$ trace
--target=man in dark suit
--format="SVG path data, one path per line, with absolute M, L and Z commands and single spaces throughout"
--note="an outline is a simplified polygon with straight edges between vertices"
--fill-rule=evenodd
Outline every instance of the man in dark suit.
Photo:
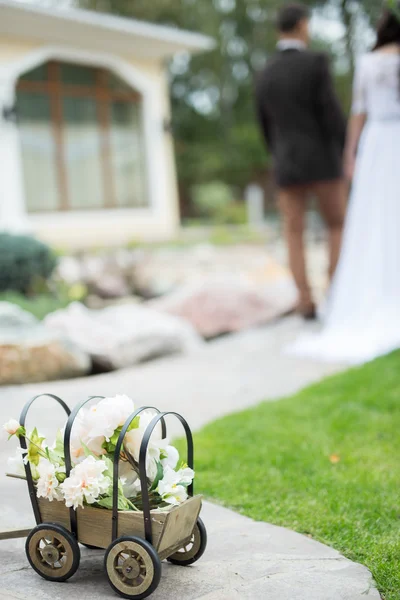
M 306 270 L 303 239 L 305 215 L 310 192 L 318 198 L 320 209 L 329 230 L 330 256 L 330 277 L 334 272 L 339 258 L 346 205 L 346 195 L 342 175 L 342 156 L 346 132 L 346 122 L 335 93 L 328 60 L 323 54 L 309 51 L 309 13 L 307 8 L 300 4 L 289 4 L 281 9 L 278 16 L 279 41 L 276 52 L 260 75 L 256 90 L 257 110 L 263 133 L 273 157 L 275 174 L 279 190 L 279 200 L 284 219 L 291 269 L 299 291 L 299 312 L 307 319 L 315 318 L 315 308 Z

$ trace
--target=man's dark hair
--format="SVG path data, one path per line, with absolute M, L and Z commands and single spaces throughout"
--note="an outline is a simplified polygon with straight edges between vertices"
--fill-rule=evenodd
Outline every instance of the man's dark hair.
M 285 33 L 289 33 L 293 31 L 301 21 L 310 17 L 310 12 L 308 8 L 302 4 L 296 3 L 292 3 L 284 6 L 279 10 L 277 22 L 277 27 L 280 32 Z

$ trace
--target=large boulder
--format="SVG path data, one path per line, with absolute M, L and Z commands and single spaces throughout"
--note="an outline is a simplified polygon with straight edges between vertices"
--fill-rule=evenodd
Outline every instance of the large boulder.
M 90 357 L 63 337 L 49 331 L 30 314 L 10 303 L 0 302 L 0 385 L 6 385 L 27 383 L 69 378 L 84 375 L 89 372 L 91 365 Z
M 0 330 L 7 329 L 31 327 L 39 323 L 38 321 L 32 314 L 25 311 L 15 304 L 3 301 L 0 304 Z
M 190 321 L 199 334 L 206 338 L 212 338 L 222 334 L 229 333 L 264 324 L 290 311 L 294 306 L 297 296 L 296 290 L 290 280 L 280 279 L 263 285 L 255 284 L 246 277 L 230 276 L 213 278 L 184 286 L 179 290 L 165 297 L 151 302 L 152 308 L 166 313 L 184 318 Z
M 79 303 L 73 303 L 67 309 L 58 311 L 47 316 L 45 320 L 46 327 L 58 334 L 64 334 L 85 352 L 90 354 L 96 366 L 106 369 L 116 369 L 125 367 L 157 357 L 174 353 L 190 351 L 199 347 L 204 342 L 189 323 L 177 317 L 166 315 L 142 306 L 132 304 L 110 307 L 100 310 L 91 310 Z
M 73 285 L 79 283 L 85 285 L 90 293 L 105 299 L 116 298 L 122 298 L 131 294 L 131 283 L 129 280 L 129 276 L 132 269 L 133 259 L 129 252 L 120 251 L 114 254 L 85 255 L 80 257 L 76 256 L 61 257 L 57 270 L 58 277 L 69 285 Z

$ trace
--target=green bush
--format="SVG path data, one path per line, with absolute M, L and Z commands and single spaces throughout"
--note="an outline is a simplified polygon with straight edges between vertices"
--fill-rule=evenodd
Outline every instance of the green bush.
M 236 200 L 233 188 L 222 182 L 217 181 L 192 187 L 192 192 L 193 202 L 197 215 L 213 224 L 222 225 L 241 225 L 247 223 L 247 212 L 245 204 Z
M 55 255 L 48 246 L 32 237 L 21 235 L 16 235 L 5 233 L 0 233 L 0 292 L 11 291 L 21 292 L 23 294 L 28 294 L 44 288 L 56 265 L 57 259 Z

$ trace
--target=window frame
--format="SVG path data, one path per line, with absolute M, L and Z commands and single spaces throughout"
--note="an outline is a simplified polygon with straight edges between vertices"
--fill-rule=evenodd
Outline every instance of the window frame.
M 50 110 L 50 121 L 55 147 L 55 164 L 58 193 L 58 207 L 54 212 L 96 211 L 107 209 L 126 209 L 126 207 L 119 207 L 116 196 L 117 190 L 114 179 L 112 156 L 111 136 L 112 130 L 111 110 L 113 101 L 141 104 L 143 100 L 142 94 L 134 90 L 113 88 L 109 83 L 109 75 L 116 75 L 106 68 L 95 66 L 88 66 L 95 72 L 95 84 L 75 84 L 67 83 L 62 80 L 62 67 L 65 63 L 79 68 L 80 64 L 67 61 L 58 61 L 50 60 L 45 65 L 47 79 L 36 81 L 19 78 L 16 88 L 17 94 L 25 92 L 46 94 L 49 98 Z M 67 167 L 65 152 L 65 130 L 68 125 L 64 118 L 63 109 L 63 101 L 65 97 L 80 97 L 95 99 L 98 122 L 103 142 L 100 149 L 100 161 L 102 177 L 103 201 L 101 207 L 72 207 L 70 203 L 68 186 Z M 31 211 L 31 214 L 40 214 L 41 210 Z

